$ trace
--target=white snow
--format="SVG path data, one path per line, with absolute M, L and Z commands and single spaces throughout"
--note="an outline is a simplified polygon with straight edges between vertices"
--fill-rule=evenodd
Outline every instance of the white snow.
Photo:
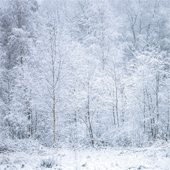
M 68 149 L 61 149 L 58 151 L 55 149 L 40 149 L 39 153 L 29 153 L 20 152 L 6 153 L 0 154 L 0 170 L 20 170 L 18 169 L 33 170 L 53 169 L 60 170 L 170 170 L 170 143 L 162 146 L 157 146 L 155 145 L 151 147 L 147 148 L 130 148 L 126 149 L 110 148 L 98 150 L 94 149 L 79 150 L 75 151 Z M 48 168 L 43 165 L 43 162 L 52 162 L 52 167 Z

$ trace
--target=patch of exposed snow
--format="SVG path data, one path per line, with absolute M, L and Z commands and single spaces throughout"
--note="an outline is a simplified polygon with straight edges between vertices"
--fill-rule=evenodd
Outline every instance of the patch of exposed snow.
M 58 151 L 54 149 L 50 149 L 44 148 L 44 153 L 32 153 L 16 152 L 10 153 L 0 154 L 0 170 L 18 170 L 22 169 L 29 170 L 43 170 L 47 169 L 66 170 L 125 170 L 170 170 L 170 145 L 168 144 L 163 146 L 157 145 L 147 148 L 139 148 L 117 149 L 109 148 L 101 150 L 90 149 L 86 150 L 81 150 L 75 151 L 67 149 L 62 149 Z

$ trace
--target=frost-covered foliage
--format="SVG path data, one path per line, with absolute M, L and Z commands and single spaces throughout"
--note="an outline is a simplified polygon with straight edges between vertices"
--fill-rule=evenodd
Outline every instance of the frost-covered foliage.
M 30 141 L 35 141 L 45 146 L 80 148 L 92 147 L 97 148 L 121 146 L 125 147 L 132 146 L 149 146 L 158 140 L 170 141 L 170 78 L 169 74 L 170 64 L 169 58 L 170 52 L 170 4 L 169 0 L 160 1 L 156 0 L 78 0 L 45 0 L 40 4 L 35 0 L 7 0 L 0 4 L 0 128 L 0 150 L 5 149 L 12 151 L 24 145 L 12 146 L 17 142 L 26 143 L 32 145 Z M 46 166 L 49 162 L 44 162 L 42 166 Z

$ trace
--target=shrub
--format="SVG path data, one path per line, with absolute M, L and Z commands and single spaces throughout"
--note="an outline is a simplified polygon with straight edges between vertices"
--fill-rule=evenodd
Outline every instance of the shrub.
M 52 168 L 53 167 L 55 163 L 54 159 L 50 158 L 46 159 L 43 159 L 41 162 L 41 166 L 47 168 Z

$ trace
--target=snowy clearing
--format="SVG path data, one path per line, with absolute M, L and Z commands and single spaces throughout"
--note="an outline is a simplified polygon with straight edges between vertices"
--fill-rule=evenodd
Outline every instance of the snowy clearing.
M 58 151 L 54 149 L 40 149 L 38 153 L 27 154 L 23 152 L 17 152 L 0 154 L 0 170 L 16 170 L 20 169 L 31 170 L 52 169 L 61 170 L 118 170 L 145 170 L 143 169 L 150 170 L 170 170 L 170 149 L 169 145 L 165 145 L 160 147 L 153 146 L 149 148 L 141 148 L 117 149 L 111 148 L 99 150 L 91 149 L 84 150 L 80 150 L 75 152 L 71 150 L 67 149 L 62 149 Z

